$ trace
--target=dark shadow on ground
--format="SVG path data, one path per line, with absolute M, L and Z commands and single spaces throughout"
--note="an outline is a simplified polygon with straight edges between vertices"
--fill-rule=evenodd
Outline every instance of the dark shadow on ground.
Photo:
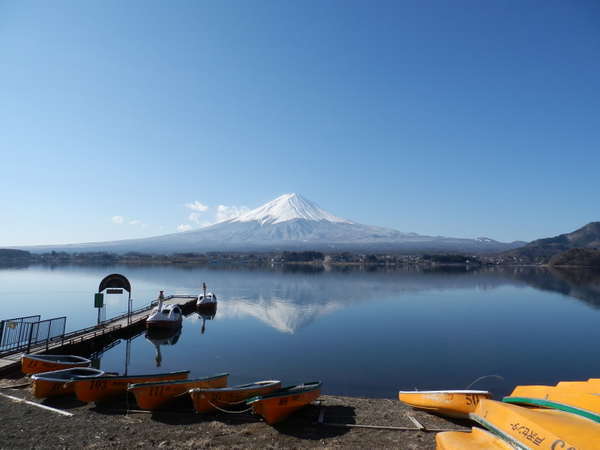
M 335 420 L 336 423 L 354 424 L 355 411 L 353 407 L 341 405 L 310 405 L 292 414 L 287 420 L 273 426 L 278 432 L 298 438 L 309 440 L 315 440 L 343 435 L 349 432 L 351 428 L 335 427 L 328 426 L 318 423 L 319 416 L 322 412 L 325 422 L 327 422 L 329 417 L 334 418 L 345 418 Z
M 41 404 L 55 408 L 66 410 L 71 409 L 79 408 L 87 404 L 77 399 L 77 397 L 73 394 L 66 395 L 46 398 L 41 402 Z
M 207 413 L 199 414 L 192 410 L 187 412 L 181 411 L 172 411 L 164 410 L 162 411 L 155 411 L 152 415 L 152 420 L 161 423 L 171 425 L 192 424 L 196 424 L 217 421 L 227 425 L 233 426 L 259 422 L 260 419 L 248 413 L 233 415 L 227 415 L 223 413 Z

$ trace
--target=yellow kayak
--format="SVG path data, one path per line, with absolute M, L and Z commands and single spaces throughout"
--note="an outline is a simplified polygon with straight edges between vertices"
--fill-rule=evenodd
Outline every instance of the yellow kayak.
M 490 398 L 491 394 L 487 391 L 467 390 L 439 390 L 437 391 L 399 391 L 398 397 L 400 401 L 414 408 L 425 410 L 429 412 L 438 413 L 447 416 L 459 418 L 464 418 L 468 417 L 469 413 L 474 412 L 480 400 Z
M 483 449 L 490 450 L 514 450 L 514 447 L 499 437 L 487 431 L 480 428 L 473 427 L 471 432 L 457 431 L 450 431 L 437 433 L 436 438 L 436 450 L 479 450 Z
M 591 379 L 587 381 L 566 381 L 560 382 L 555 386 L 556 388 L 571 392 L 596 393 L 600 394 L 600 380 L 596 381 Z
M 509 403 L 523 404 L 529 406 L 551 408 L 579 415 L 600 423 L 600 395 L 587 392 L 579 392 L 551 386 L 517 386 L 513 391 L 510 396 L 504 398 L 503 401 Z
M 562 411 L 548 409 L 526 408 L 511 404 L 484 399 L 479 402 L 475 412 L 470 414 L 471 418 L 495 434 L 519 448 L 533 448 L 541 450 L 572 449 L 580 450 L 591 449 L 597 449 L 600 442 L 600 424 L 574 414 L 570 414 Z

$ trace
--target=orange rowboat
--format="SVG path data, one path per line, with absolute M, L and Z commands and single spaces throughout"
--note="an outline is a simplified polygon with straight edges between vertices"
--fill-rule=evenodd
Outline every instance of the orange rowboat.
M 253 397 L 247 400 L 246 404 L 252 406 L 254 413 L 261 415 L 268 424 L 274 424 L 283 420 L 291 414 L 315 400 L 320 396 L 320 391 L 322 383 L 318 382 L 310 382 L 295 386 L 290 386 L 266 395 Z
M 66 369 L 76 367 L 86 367 L 91 364 L 91 360 L 79 356 L 71 355 L 41 355 L 24 354 L 21 359 L 21 369 L 24 374 L 31 374 Z
M 86 402 L 99 402 L 109 398 L 127 393 L 128 385 L 132 383 L 139 383 L 169 380 L 178 380 L 187 379 L 190 371 L 181 371 L 168 373 L 139 375 L 123 376 L 109 376 L 99 377 L 92 380 L 76 380 L 72 381 L 77 398 L 81 401 Z
M 479 450 L 483 449 L 490 450 L 514 450 L 514 447 L 499 437 L 487 431 L 480 428 L 473 427 L 471 432 L 457 431 L 453 431 L 441 432 L 436 434 L 436 450 Z
M 493 433 L 508 441 L 518 448 L 534 448 L 540 450 L 575 449 L 579 450 L 590 449 L 597 449 L 600 441 L 600 424 L 579 416 L 558 410 L 531 408 L 527 408 L 492 400 L 482 399 L 475 412 L 470 414 L 471 419 L 477 422 Z
M 47 372 L 39 374 L 35 374 L 31 377 L 34 396 L 40 398 L 63 395 L 74 393 L 73 384 L 69 382 L 78 379 L 88 379 L 103 376 L 105 372 L 97 369 L 89 368 L 81 368 L 73 368 Z
M 447 416 L 459 418 L 467 418 L 470 412 L 474 412 L 480 400 L 490 398 L 491 394 L 487 391 L 467 390 L 440 390 L 438 391 L 399 391 L 399 400 L 414 408 L 425 410 L 429 412 L 441 414 Z
M 196 412 L 201 413 L 212 411 L 219 408 L 226 408 L 235 404 L 244 403 L 246 399 L 256 396 L 268 394 L 281 389 L 281 382 L 277 380 L 270 380 L 268 381 L 260 381 L 253 383 L 229 387 L 214 389 L 208 389 L 204 388 L 196 389 L 191 389 L 189 392 Z
M 167 403 L 175 397 L 187 393 L 190 389 L 199 388 L 220 388 L 226 386 L 229 373 L 224 373 L 207 377 L 188 380 L 173 380 L 130 384 L 128 390 L 134 394 L 139 408 L 152 410 L 157 409 Z

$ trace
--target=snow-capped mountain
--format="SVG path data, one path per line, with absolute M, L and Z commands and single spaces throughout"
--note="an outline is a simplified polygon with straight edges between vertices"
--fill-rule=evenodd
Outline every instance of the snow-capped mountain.
M 251 222 L 256 221 L 262 225 L 269 224 L 275 224 L 298 219 L 302 219 L 310 221 L 325 221 L 335 223 L 344 223 L 351 224 L 351 221 L 337 217 L 320 208 L 314 203 L 304 198 L 298 194 L 292 193 L 290 194 L 285 194 L 262 206 L 229 221 L 232 222 Z
M 142 239 L 30 248 L 34 251 L 45 251 L 49 249 L 59 249 L 65 251 L 107 251 L 122 253 L 130 251 L 168 253 L 177 252 L 282 250 L 286 249 L 371 250 L 407 250 L 488 252 L 507 250 L 523 245 L 523 243 L 503 243 L 485 238 L 472 239 L 452 238 L 437 236 L 425 236 L 414 233 L 407 233 L 388 228 L 360 224 L 331 214 L 297 193 L 283 195 L 257 208 L 232 219 L 225 220 L 203 228 L 184 232 Z

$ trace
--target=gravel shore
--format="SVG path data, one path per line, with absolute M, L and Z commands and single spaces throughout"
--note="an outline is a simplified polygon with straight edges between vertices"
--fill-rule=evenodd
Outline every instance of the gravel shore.
M 221 413 L 204 415 L 194 414 L 188 400 L 183 399 L 169 411 L 150 413 L 137 410 L 134 402 L 118 401 L 103 405 L 83 404 L 71 396 L 42 400 L 33 398 L 28 387 L 12 389 L 6 387 L 11 384 L 23 384 L 27 379 L 0 380 L 1 393 L 32 401 L 70 412 L 74 416 L 69 417 L 0 396 L 0 449 L 44 448 L 212 448 L 376 448 L 435 449 L 435 432 L 380 429 L 334 426 L 319 423 L 319 416 L 326 423 L 371 425 L 415 428 L 410 415 L 427 428 L 440 429 L 468 429 L 469 424 L 455 422 L 419 411 L 415 411 L 392 399 L 370 399 L 322 395 L 318 404 L 308 406 L 280 424 L 271 427 L 250 413 L 231 415 Z

